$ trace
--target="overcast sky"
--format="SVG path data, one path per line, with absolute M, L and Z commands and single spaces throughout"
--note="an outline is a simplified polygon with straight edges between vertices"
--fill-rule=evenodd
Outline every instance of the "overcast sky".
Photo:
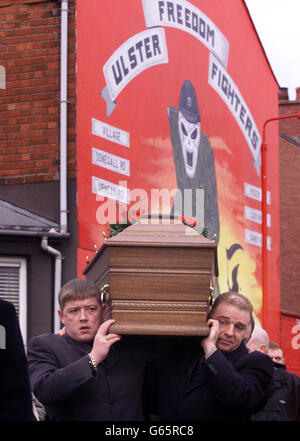
M 293 95 L 295 87 L 300 87 L 300 0 L 244 0 L 247 6 L 273 71 L 280 87 L 286 87 L 290 88 L 290 93 Z

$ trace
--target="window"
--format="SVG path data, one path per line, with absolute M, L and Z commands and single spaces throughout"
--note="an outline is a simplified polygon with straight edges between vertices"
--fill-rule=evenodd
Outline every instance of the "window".
M 25 345 L 27 342 L 27 277 L 26 259 L 22 258 L 0 257 L 0 298 L 9 301 L 14 304 L 19 319 L 21 331 L 24 343 Z
M 6 87 L 6 71 L 4 66 L 0 65 L 0 89 L 5 89 Z

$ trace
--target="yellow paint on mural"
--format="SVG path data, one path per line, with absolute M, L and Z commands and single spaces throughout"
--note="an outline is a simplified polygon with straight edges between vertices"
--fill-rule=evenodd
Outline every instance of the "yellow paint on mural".
M 255 260 L 251 258 L 244 246 L 243 245 L 244 250 L 240 249 L 236 251 L 230 260 L 227 259 L 226 251 L 235 243 L 240 243 L 231 226 L 225 219 L 221 217 L 221 222 L 220 238 L 218 246 L 218 255 L 219 275 L 218 280 L 220 293 L 230 290 L 233 284 L 232 275 L 232 270 L 239 264 L 237 278 L 240 293 L 244 294 L 252 303 L 255 313 L 255 320 L 259 325 L 259 321 L 256 315 L 261 312 L 262 304 L 261 293 L 261 289 L 255 276 L 256 268 L 256 264 Z
M 243 208 L 244 210 L 244 201 L 243 186 L 238 181 L 236 174 L 231 170 L 230 165 L 232 158 L 232 153 L 230 149 L 220 137 L 211 137 L 210 142 L 215 152 L 215 165 L 218 187 L 218 196 L 220 227 L 220 237 L 218 245 L 218 256 L 219 274 L 218 281 L 220 294 L 221 293 L 232 289 L 233 283 L 232 277 L 234 268 L 238 267 L 236 281 L 238 285 L 238 291 L 246 296 L 252 303 L 255 313 L 255 320 L 258 325 L 259 321 L 257 315 L 261 315 L 262 301 L 261 287 L 256 275 L 257 271 L 257 253 L 252 253 L 248 245 L 244 241 L 244 234 L 245 222 Z M 242 249 L 237 249 L 233 254 L 231 259 L 228 259 L 226 251 L 234 244 L 242 245 Z M 217 160 L 216 157 L 221 159 Z

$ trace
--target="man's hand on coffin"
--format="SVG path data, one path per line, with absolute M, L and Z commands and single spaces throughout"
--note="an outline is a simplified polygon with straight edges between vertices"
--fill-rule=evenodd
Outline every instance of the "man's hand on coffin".
M 91 353 L 97 365 L 105 359 L 109 352 L 110 348 L 113 344 L 121 339 L 120 335 L 112 333 L 108 333 L 109 327 L 116 321 L 111 319 L 102 323 L 99 328 L 95 336 L 94 341 L 93 347 Z
M 219 334 L 219 323 L 218 321 L 213 319 L 209 319 L 207 323 L 207 324 L 209 328 L 209 335 L 203 339 L 202 338 L 201 344 L 204 350 L 206 358 L 207 358 L 217 349 L 217 345 L 216 345 Z

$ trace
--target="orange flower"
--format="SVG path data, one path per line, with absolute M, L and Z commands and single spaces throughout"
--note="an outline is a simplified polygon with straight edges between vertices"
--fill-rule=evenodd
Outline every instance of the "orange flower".
M 183 222 L 192 227 L 195 227 L 197 222 L 195 219 L 186 217 L 183 217 Z

